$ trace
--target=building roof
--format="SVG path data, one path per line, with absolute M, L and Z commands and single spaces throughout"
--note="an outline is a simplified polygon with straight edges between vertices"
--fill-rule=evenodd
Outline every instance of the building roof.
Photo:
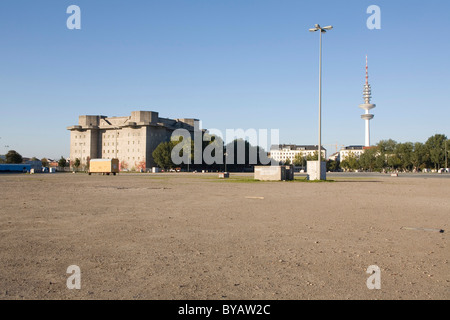
M 340 156 L 340 152 L 336 152 L 334 153 L 328 157 L 330 158 L 328 159 L 335 158 L 336 158 Z
M 67 129 L 73 131 L 99 129 L 118 129 L 126 127 L 136 127 L 145 126 L 164 127 L 172 130 L 181 129 L 186 129 L 190 131 L 194 130 L 194 122 L 200 120 L 192 118 L 172 119 L 159 117 L 159 113 L 152 111 L 133 111 L 130 116 L 115 117 L 109 117 L 102 115 L 85 115 L 79 116 L 79 121 L 78 125 L 69 126 Z
M 364 146 L 360 145 L 355 145 L 351 146 L 347 146 L 342 149 L 343 150 L 363 150 L 364 148 Z
M 314 151 L 318 149 L 318 146 L 316 145 L 303 145 L 285 144 L 282 144 L 278 145 L 271 145 L 271 150 L 275 150 L 273 151 L 287 149 L 291 150 L 302 151 Z M 322 145 L 321 150 L 326 150 Z

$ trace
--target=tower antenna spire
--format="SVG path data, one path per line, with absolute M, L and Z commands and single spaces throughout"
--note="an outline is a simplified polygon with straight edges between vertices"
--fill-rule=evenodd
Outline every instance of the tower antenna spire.
M 366 54 L 366 85 L 370 84 L 368 82 L 368 57 Z

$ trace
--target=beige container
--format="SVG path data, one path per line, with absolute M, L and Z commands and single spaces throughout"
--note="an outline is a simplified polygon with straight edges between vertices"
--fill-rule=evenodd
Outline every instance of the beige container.
M 89 174 L 93 173 L 110 174 L 114 174 L 119 173 L 119 160 L 117 159 L 91 159 L 90 161 L 89 170 Z

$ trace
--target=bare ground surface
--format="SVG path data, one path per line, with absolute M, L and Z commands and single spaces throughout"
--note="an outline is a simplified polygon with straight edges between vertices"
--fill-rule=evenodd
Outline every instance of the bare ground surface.
M 218 180 L 216 174 L 123 174 L 116 176 L 62 174 L 0 175 L 0 299 L 265 299 L 450 299 L 450 277 L 448 239 L 450 216 L 450 179 L 374 177 L 360 178 L 343 177 L 329 183 L 283 182 L 246 182 Z M 81 290 L 70 290 L 66 288 L 67 267 L 75 264 L 81 268 Z M 373 264 L 381 267 L 381 290 L 368 290 L 366 269 Z M 445 229 L 445 233 L 400 229 L 404 227 L 415 227 Z

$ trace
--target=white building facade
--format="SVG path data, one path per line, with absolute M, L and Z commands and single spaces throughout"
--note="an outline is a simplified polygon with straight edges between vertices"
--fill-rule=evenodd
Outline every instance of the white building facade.
M 366 148 L 363 146 L 349 146 L 345 147 L 339 151 L 339 161 L 343 161 L 351 155 L 352 155 L 359 159 L 360 156 L 364 153 Z
M 273 145 L 268 156 L 278 162 L 285 163 L 288 159 L 292 163 L 297 155 L 301 154 L 300 155 L 305 158 L 309 156 L 314 156 L 318 150 L 318 146 L 316 145 Z M 326 159 L 326 150 L 322 145 L 321 151 L 323 159 Z

